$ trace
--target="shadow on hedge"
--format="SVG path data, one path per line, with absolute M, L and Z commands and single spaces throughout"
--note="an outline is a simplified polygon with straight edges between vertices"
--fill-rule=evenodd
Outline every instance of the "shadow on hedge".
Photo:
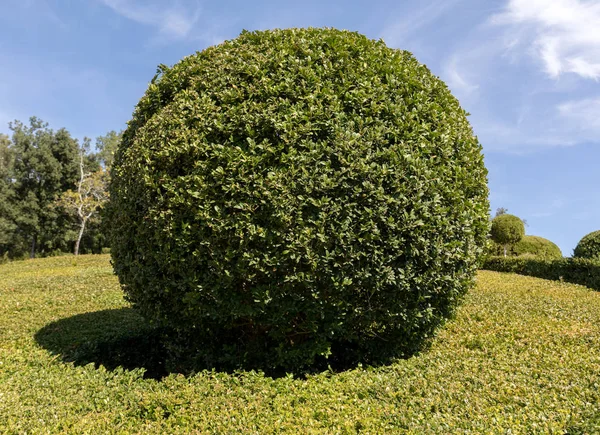
M 129 370 L 144 368 L 144 378 L 160 379 L 172 373 L 179 373 L 187 376 L 206 369 L 230 373 L 240 370 L 258 370 L 273 378 L 283 377 L 291 373 L 296 377 L 303 379 L 306 375 L 325 371 L 340 372 L 355 368 L 360 363 L 351 357 L 353 350 L 347 343 L 333 343 L 331 356 L 326 360 L 317 361 L 313 366 L 293 371 L 268 368 L 261 363 L 261 355 L 255 355 L 252 364 L 245 363 L 235 367 L 222 365 L 219 361 L 223 342 L 215 343 L 197 351 L 189 357 L 174 356 L 173 348 L 180 351 L 184 345 L 172 347 L 172 335 L 167 330 L 154 328 L 132 308 L 120 308 L 100 311 L 76 315 L 53 322 L 40 329 L 34 336 L 37 343 L 54 355 L 59 355 L 63 362 L 73 363 L 77 366 L 84 366 L 92 363 L 97 367 L 102 366 L 111 371 L 119 367 Z M 375 366 L 386 364 L 392 360 L 371 364 Z M 229 340 L 233 346 L 235 341 Z M 225 345 L 229 339 L 225 338 Z
M 131 308 L 121 308 L 87 313 L 73 316 L 50 323 L 38 331 L 34 337 L 38 344 L 52 353 L 61 357 L 64 362 L 73 362 L 77 367 L 93 363 L 97 368 L 101 365 L 110 371 L 120 366 L 129 370 L 140 368 L 146 369 L 143 377 L 159 379 L 169 374 L 165 367 L 167 353 L 163 345 L 160 331 L 149 326 L 144 319 Z

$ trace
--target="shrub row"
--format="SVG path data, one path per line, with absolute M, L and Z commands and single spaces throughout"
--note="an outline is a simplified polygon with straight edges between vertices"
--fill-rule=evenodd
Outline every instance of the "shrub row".
M 514 273 L 552 280 L 561 280 L 586 286 L 595 290 L 600 291 L 600 261 L 587 259 L 575 258 L 566 258 L 551 260 L 531 258 L 507 257 L 488 257 L 483 264 L 482 269 L 500 272 L 507 272 Z

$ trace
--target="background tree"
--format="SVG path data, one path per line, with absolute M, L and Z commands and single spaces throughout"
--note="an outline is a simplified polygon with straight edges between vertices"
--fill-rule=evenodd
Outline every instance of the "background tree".
M 57 204 L 69 212 L 76 214 L 79 225 L 79 229 L 74 250 L 74 255 L 79 255 L 81 241 L 88 222 L 99 210 L 104 204 L 108 198 L 107 185 L 108 178 L 107 173 L 104 169 L 100 168 L 93 172 L 88 171 L 89 163 L 86 166 L 86 157 L 89 153 L 90 145 L 90 138 L 84 138 L 84 141 L 79 150 L 79 179 L 76 190 L 69 189 L 61 194 L 57 200 Z
M 509 210 L 503 207 L 499 207 L 501 208 L 497 208 L 496 211 L 495 217 L 497 217 L 507 213 L 508 211 Z
M 122 138 L 122 131 L 118 133 L 114 130 L 107 133 L 106 135 L 97 137 L 96 142 L 96 146 L 98 159 L 101 165 L 106 169 L 110 168 L 114 159 L 114 155 Z
M 504 256 L 506 257 L 508 246 L 516 244 L 523 238 L 525 233 L 524 224 L 522 220 L 516 216 L 504 213 L 496 217 L 492 220 L 491 233 L 491 237 L 493 241 L 504 246 Z
M 15 237 L 16 226 L 14 224 L 14 215 L 12 206 L 14 202 L 13 195 L 13 185 L 14 151 L 11 146 L 11 142 L 8 136 L 0 134 L 0 256 L 8 255 Z
M 66 250 L 68 243 L 69 216 L 55 206 L 55 197 L 66 190 L 75 188 L 78 177 L 78 145 L 66 129 L 61 129 L 56 132 L 48 128 L 48 124 L 33 116 L 28 127 L 18 120 L 8 125 L 13 132 L 12 145 L 14 152 L 13 183 L 14 192 L 13 201 L 13 223 L 17 229 L 18 237 L 29 242 L 30 258 L 35 257 L 37 249 L 47 253 L 54 250 Z
M 97 153 L 90 151 L 90 139 L 85 139 L 81 147 L 65 128 L 54 132 L 39 118 L 32 117 L 27 124 L 17 121 L 8 124 L 12 131 L 12 137 L 0 134 L 0 259 L 53 255 L 60 252 L 100 253 L 105 246 L 106 239 L 102 216 L 92 204 L 94 200 L 101 197 L 115 150 L 122 134 L 112 131 L 96 140 Z M 82 216 L 78 216 L 78 207 L 63 207 L 58 198 L 67 202 L 70 195 L 81 195 L 76 200 L 80 202 Z M 82 217 L 85 221 L 82 227 Z

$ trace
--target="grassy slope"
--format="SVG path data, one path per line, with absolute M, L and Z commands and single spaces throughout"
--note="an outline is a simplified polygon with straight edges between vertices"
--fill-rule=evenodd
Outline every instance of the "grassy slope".
M 64 358 L 88 348 L 90 361 L 101 361 L 101 353 L 90 352 L 96 344 L 113 336 L 139 334 L 142 322 L 126 305 L 106 256 L 83 256 L 33 260 L 0 266 L 0 432 L 17 433 L 69 432 L 74 433 L 129 432 L 152 433 L 188 433 L 192 431 L 220 433 L 357 433 L 508 433 L 595 433 L 600 432 L 600 294 L 578 286 L 495 272 L 480 272 L 478 288 L 470 293 L 454 320 L 441 331 L 431 349 L 415 357 L 375 369 L 358 369 L 338 374 L 324 374 L 297 381 L 291 378 L 272 379 L 258 374 L 201 373 L 190 378 L 173 374 L 161 380 L 145 379 L 142 370 L 109 369 L 63 362 Z

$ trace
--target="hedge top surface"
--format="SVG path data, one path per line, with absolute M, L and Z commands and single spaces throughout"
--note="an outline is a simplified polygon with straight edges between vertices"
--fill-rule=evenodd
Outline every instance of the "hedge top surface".
M 532 255 L 544 259 L 559 259 L 563 257 L 561 250 L 556 244 L 546 238 L 530 235 L 525 235 L 520 241 L 510 247 L 507 252 L 509 256 L 513 256 Z M 491 255 L 503 255 L 503 246 L 499 244 L 495 243 L 491 247 Z
M 573 256 L 583 258 L 596 258 L 600 259 L 600 230 L 589 233 L 583 237 L 576 247 Z
M 530 235 L 525 235 L 514 247 L 513 252 L 517 255 L 531 254 L 544 259 L 558 259 L 563 257 L 561 250 L 555 243 L 543 237 Z
M 492 240 L 502 245 L 518 243 L 525 235 L 524 223 L 519 217 L 509 214 L 503 214 L 492 219 L 491 232 Z
M 291 29 L 243 33 L 237 38 L 183 59 L 171 69 L 163 66 L 140 101 L 127 128 L 113 165 L 109 212 L 112 228 L 112 254 L 116 271 L 130 299 L 149 317 L 179 328 L 248 325 L 250 337 L 262 332 L 275 341 L 286 343 L 280 354 L 293 355 L 289 348 L 317 340 L 320 354 L 327 353 L 331 339 L 359 340 L 363 337 L 400 337 L 399 342 L 429 336 L 471 284 L 488 229 L 487 175 L 480 146 L 461 107 L 445 85 L 407 52 L 392 49 L 356 33 L 331 29 Z
M 600 293 L 574 285 L 503 273 L 479 271 L 476 288 L 467 295 L 454 320 L 448 323 L 428 350 L 381 368 L 360 368 L 342 373 L 325 372 L 302 380 L 285 377 L 274 379 L 252 372 L 229 373 L 208 371 L 187 378 L 174 373 L 160 381 L 143 378 L 143 369 L 151 369 L 165 357 L 158 347 L 137 339 L 148 326 L 125 302 L 107 255 L 84 256 L 80 255 L 29 260 L 0 265 L 0 368 L 0 429 L 7 434 L 80 434 L 84 433 L 179 434 L 201 433 L 306 434 L 343 433 L 385 434 L 425 433 L 440 434 L 528 434 L 543 433 L 596 434 L 600 425 L 600 300 Z

